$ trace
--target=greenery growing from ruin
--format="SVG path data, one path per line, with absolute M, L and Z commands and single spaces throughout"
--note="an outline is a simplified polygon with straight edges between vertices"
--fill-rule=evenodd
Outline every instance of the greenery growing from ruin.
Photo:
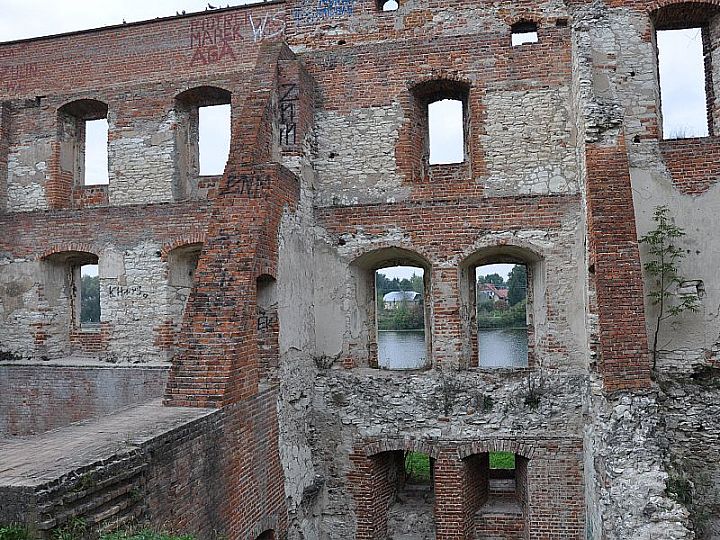
M 30 536 L 28 532 L 23 526 L 17 525 L 0 525 L 0 540 L 30 540 Z
M 639 239 L 640 243 L 648 245 L 649 260 L 644 264 L 644 268 L 651 280 L 651 289 L 648 295 L 652 304 L 657 307 L 657 311 L 652 346 L 653 370 L 657 366 L 658 341 L 661 328 L 664 322 L 676 317 L 685 311 L 696 312 L 699 308 L 699 302 L 696 295 L 685 295 L 677 293 L 677 289 L 685 279 L 678 274 L 680 263 L 685 256 L 685 250 L 678 245 L 686 233 L 674 223 L 667 206 L 663 205 L 655 207 L 653 217 L 655 228 Z

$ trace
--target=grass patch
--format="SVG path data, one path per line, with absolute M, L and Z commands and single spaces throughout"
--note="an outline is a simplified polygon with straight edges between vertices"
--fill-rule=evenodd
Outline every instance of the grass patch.
M 510 452 L 490 452 L 489 456 L 490 466 L 491 469 L 515 469 L 515 454 Z
M 405 471 L 408 483 L 429 483 L 431 479 L 430 464 L 430 459 L 428 455 L 417 452 L 407 452 L 405 456 Z
M 25 528 L 21 526 L 17 525 L 0 525 L 0 540 L 30 540 L 29 534 Z

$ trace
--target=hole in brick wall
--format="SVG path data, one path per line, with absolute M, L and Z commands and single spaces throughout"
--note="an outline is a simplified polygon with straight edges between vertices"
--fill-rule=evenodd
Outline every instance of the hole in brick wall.
M 96 100 L 88 99 L 83 99 L 66 104 L 58 109 L 58 131 L 60 147 L 59 175 L 76 186 L 87 185 L 107 185 L 109 180 L 108 167 L 108 123 L 107 119 L 108 109 L 106 104 Z
M 80 309 L 80 327 L 87 328 L 97 327 L 100 322 L 101 309 L 100 304 L 100 293 L 98 269 L 98 264 L 87 264 L 79 267 L 80 280 L 81 280 L 79 291 Z
M 378 364 L 381 369 L 419 369 L 427 364 L 427 355 L 425 334 L 426 322 L 424 300 L 425 287 L 424 280 L 424 271 L 421 267 L 401 266 L 379 268 L 375 273 L 377 339 L 378 351 Z
M 659 84 L 660 86 L 663 139 L 672 139 L 709 136 L 706 85 L 706 71 L 702 27 L 684 28 L 685 29 L 658 30 L 656 34 L 658 58 Z
M 512 46 L 517 46 L 525 44 L 534 43 L 538 42 L 537 24 L 535 22 L 527 21 L 522 21 L 511 26 L 511 42 Z
M 391 503 L 388 513 L 387 532 L 389 538 L 435 538 L 434 499 L 434 459 L 424 453 L 412 451 L 393 451 L 396 469 L 387 475 L 395 481 L 394 498 Z
M 176 141 L 178 174 L 173 187 L 175 200 L 196 199 L 202 187 L 199 177 L 219 175 L 223 174 L 228 159 L 231 136 L 231 93 L 227 90 L 218 87 L 202 86 L 187 90 L 176 97 L 175 112 L 177 118 Z
M 108 164 L 108 120 L 105 118 L 96 120 L 89 120 L 85 122 L 85 142 L 84 157 L 85 161 L 84 166 L 85 174 L 84 185 L 105 185 L 109 183 Z
M 257 540 L 275 540 L 275 536 L 274 531 L 270 530 L 264 532 L 257 537 Z
M 429 164 L 447 164 L 462 163 L 465 159 L 464 118 L 462 101 L 453 99 L 442 99 L 428 104 Z
M 475 285 L 478 350 L 478 366 L 483 367 L 528 367 L 528 331 L 527 316 L 528 294 L 528 274 L 526 264 L 489 264 L 475 267 Z
M 396 11 L 399 7 L 399 2 L 396 0 L 378 0 L 378 9 L 385 12 L 390 11 Z
M 529 461 L 522 456 L 509 452 L 490 452 L 473 455 L 464 460 L 466 464 L 469 504 L 480 516 L 505 516 L 504 523 L 514 533 L 513 537 L 527 528 L 528 500 L 527 470 Z M 497 524 L 495 518 L 480 522 L 481 529 L 477 531 L 482 534 L 497 533 L 492 524 Z M 490 530 L 483 530 L 486 526 Z
M 168 254 L 168 282 L 172 287 L 189 288 L 193 286 L 195 274 L 202 248 L 202 244 L 196 243 L 177 247 Z
M 231 132 L 231 109 L 229 104 L 200 107 L 199 112 L 198 142 L 200 171 L 200 175 L 219 175 L 223 174 L 229 155 Z

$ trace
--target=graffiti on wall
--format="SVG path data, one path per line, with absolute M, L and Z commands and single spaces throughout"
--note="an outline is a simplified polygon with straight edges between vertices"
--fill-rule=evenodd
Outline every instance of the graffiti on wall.
M 261 195 L 262 191 L 270 184 L 270 177 L 267 175 L 251 174 L 229 174 L 227 186 L 221 190 L 221 194 L 229 194 L 244 195 L 250 198 L 255 198 Z
M 293 16 L 297 24 L 315 24 L 329 19 L 346 17 L 353 15 L 357 0 L 302 0 L 299 6 L 293 9 Z
M 192 51 L 191 66 L 206 65 L 216 63 L 226 58 L 237 60 L 234 48 L 234 44 L 243 40 L 242 32 L 246 22 L 244 15 L 232 12 L 190 21 L 190 47 Z
M 280 105 L 280 143 L 283 145 L 292 145 L 296 144 L 297 133 L 297 123 L 296 119 L 297 109 L 297 103 L 299 99 L 298 92 L 298 84 L 281 84 Z
M 253 36 L 253 40 L 257 42 L 279 36 L 284 34 L 285 30 L 285 21 L 278 15 L 265 14 L 264 16 L 257 18 L 253 18 L 252 14 L 249 14 L 249 20 Z

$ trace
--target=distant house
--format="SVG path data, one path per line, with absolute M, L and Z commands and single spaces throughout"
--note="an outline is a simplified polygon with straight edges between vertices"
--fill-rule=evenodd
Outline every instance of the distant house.
M 422 297 L 420 293 L 412 291 L 393 291 L 385 294 L 383 297 L 383 302 L 385 310 L 391 310 L 396 309 L 403 304 L 412 304 L 419 305 Z
M 489 300 L 494 302 L 501 301 L 507 301 L 509 292 L 509 289 L 505 287 L 495 285 L 491 283 L 484 284 L 481 284 L 478 288 L 478 300 L 483 301 Z

